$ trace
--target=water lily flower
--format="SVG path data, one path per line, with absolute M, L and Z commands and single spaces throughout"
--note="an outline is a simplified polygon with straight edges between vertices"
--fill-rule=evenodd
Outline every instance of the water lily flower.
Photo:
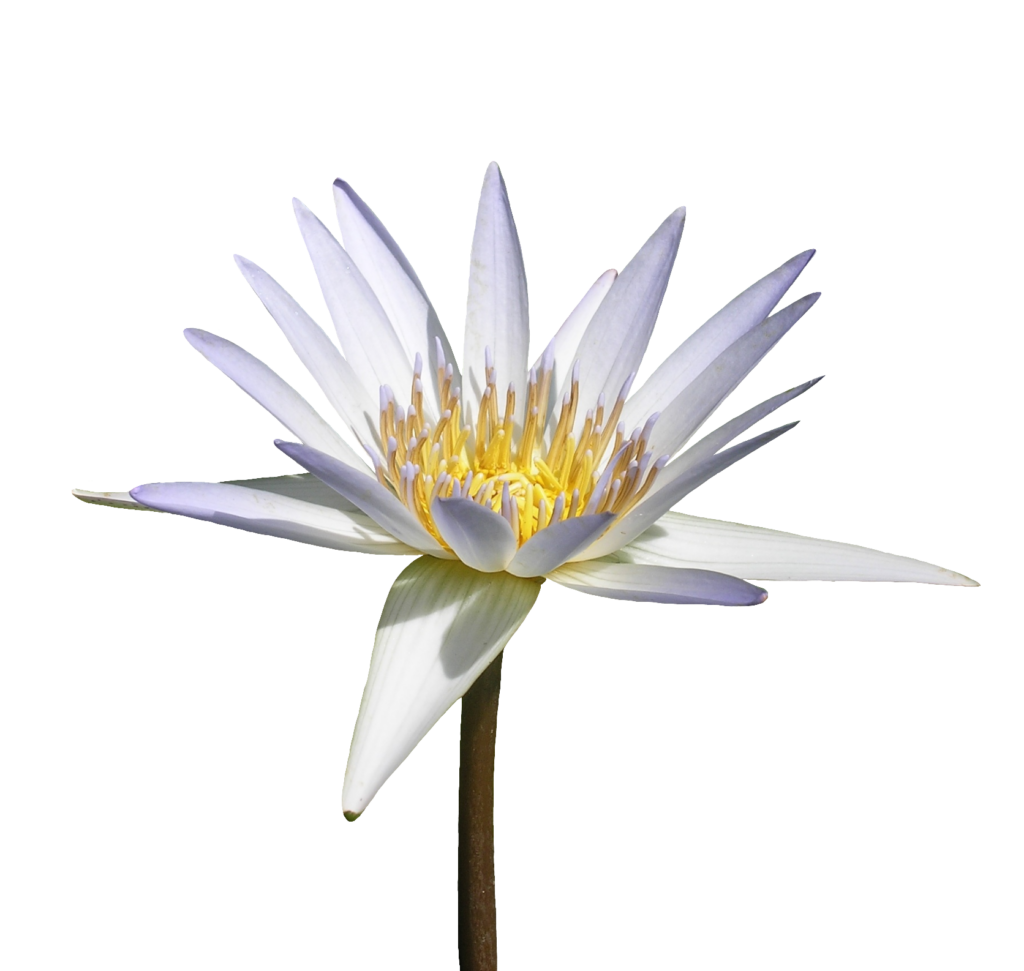
M 342 809 L 355 818 L 436 721 L 497 657 L 532 608 L 544 577 L 590 596 L 681 604 L 754 605 L 768 595 L 749 580 L 879 580 L 974 585 L 972 580 L 937 566 L 864 548 L 677 513 L 672 509 L 699 485 L 794 427 L 791 422 L 733 444 L 745 431 L 815 385 L 817 378 L 778 394 L 690 443 L 714 410 L 819 298 L 815 292 L 773 312 L 814 253 L 799 253 L 745 290 L 683 342 L 638 390 L 634 380 L 661 306 L 685 221 L 683 208 L 668 215 L 622 272 L 602 273 L 542 351 L 530 361 L 527 286 L 521 250 L 502 175 L 492 163 L 484 179 L 472 247 L 467 318 L 461 367 L 417 276 L 384 226 L 350 186 L 338 180 L 333 189 L 343 245 L 298 201 L 296 216 L 340 343 L 340 349 L 276 281 L 253 262 L 237 258 L 242 273 L 339 415 L 338 431 L 270 368 L 233 343 L 198 329 L 185 331 L 190 344 L 280 421 L 296 440 L 275 442 L 305 474 L 219 483 L 176 482 L 141 485 L 127 494 L 77 492 L 86 501 L 162 511 L 348 552 L 420 556 L 398 576 L 384 604 L 346 772 Z

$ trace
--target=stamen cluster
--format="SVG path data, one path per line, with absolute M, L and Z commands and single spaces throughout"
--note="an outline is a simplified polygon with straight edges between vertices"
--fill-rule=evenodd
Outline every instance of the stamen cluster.
M 422 355 L 416 355 L 408 409 L 402 409 L 389 385 L 380 387 L 380 436 L 386 454 L 373 457 L 378 481 L 392 491 L 434 537 L 444 544 L 430 510 L 436 498 L 467 498 L 489 507 L 508 521 L 520 546 L 550 524 L 581 515 L 608 512 L 623 515 L 646 495 L 670 456 L 654 457 L 648 446 L 658 412 L 626 438 L 624 423 L 619 419 L 635 375 L 627 377 L 608 415 L 603 392 L 587 412 L 578 437 L 574 431 L 579 403 L 579 361 L 573 367 L 569 391 L 564 394 L 549 446 L 544 446 L 554 361 L 547 355 L 528 374 L 525 415 L 521 428 L 516 419 L 516 388 L 508 384 L 503 412 L 499 413 L 496 367 L 490 348 L 485 349 L 485 385 L 474 422 L 462 406 L 460 388 L 453 386 L 454 371 L 438 341 L 436 378 L 441 410 L 440 418 L 432 425 L 424 410 Z

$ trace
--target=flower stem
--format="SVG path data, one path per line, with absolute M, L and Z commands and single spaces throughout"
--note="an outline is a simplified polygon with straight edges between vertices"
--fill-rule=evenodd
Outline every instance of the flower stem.
M 502 659 L 501 652 L 462 698 L 460 758 L 458 879 L 458 940 L 461 971 L 497 971 L 496 911 L 493 844 L 494 758 Z

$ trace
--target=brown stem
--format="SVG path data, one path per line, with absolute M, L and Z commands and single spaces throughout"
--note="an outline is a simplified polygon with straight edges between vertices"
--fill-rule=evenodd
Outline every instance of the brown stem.
M 496 913 L 493 844 L 494 758 L 502 659 L 503 652 L 489 666 L 462 698 L 460 761 L 458 880 L 458 939 L 461 971 L 497 971 Z

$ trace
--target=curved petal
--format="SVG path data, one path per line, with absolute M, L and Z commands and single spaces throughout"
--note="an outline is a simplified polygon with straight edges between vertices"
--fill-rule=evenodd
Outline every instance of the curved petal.
M 445 362 L 453 365 L 454 376 L 453 385 L 457 387 L 462 384 L 458 364 L 447 337 L 421 283 L 403 253 L 382 223 L 349 184 L 339 179 L 333 184 L 337 216 L 345 248 L 354 260 L 393 324 L 410 360 L 419 352 L 428 366 L 428 374 L 435 374 L 438 366 L 437 341 L 441 342 Z M 431 380 L 424 380 L 425 392 L 433 403 L 436 411 L 440 413 L 436 383 Z
M 685 389 L 662 411 L 651 435 L 649 448 L 655 455 L 676 453 L 723 401 L 817 300 L 820 294 L 815 293 L 805 297 L 766 319 L 735 342 L 689 383 Z
M 131 490 L 132 498 L 150 508 L 253 532 L 292 540 L 318 546 L 347 551 L 409 555 L 419 552 L 401 543 L 361 512 L 351 513 L 269 492 L 243 486 L 222 483 L 179 482 L 146 484 Z
M 233 343 L 210 333 L 196 329 L 187 329 L 184 334 L 191 345 L 275 417 L 305 444 L 327 453 L 348 464 L 364 475 L 369 475 L 365 462 L 311 406 L 294 389 L 263 363 Z
M 686 495 L 717 474 L 749 454 L 793 428 L 798 422 L 793 423 L 771 430 L 715 455 L 691 468 L 674 479 L 671 484 L 662 490 L 652 492 L 628 513 L 616 522 L 591 546 L 577 560 L 589 560 L 608 555 L 629 543 L 654 523 Z M 675 461 L 684 460 L 683 455 Z M 671 463 L 664 471 L 672 468 Z
M 379 420 L 375 405 L 379 395 L 371 395 L 351 366 L 324 332 L 291 296 L 267 273 L 251 261 L 236 255 L 235 260 L 244 277 L 279 327 L 304 365 L 313 377 L 337 412 L 364 446 L 380 448 L 378 425 Z
M 357 374 L 373 379 L 375 389 L 387 384 L 399 395 L 406 395 L 411 388 L 413 375 L 412 363 L 381 304 L 353 260 L 321 222 L 298 200 L 293 200 L 295 214 L 330 314 L 335 325 L 344 354 Z
M 509 573 L 522 577 L 544 576 L 557 568 L 590 545 L 608 526 L 615 517 L 615 513 L 602 513 L 575 517 L 552 524 L 539 531 L 520 548 L 506 568 Z
M 361 474 L 344 463 L 316 449 L 294 443 L 275 441 L 278 448 L 351 502 L 387 532 L 408 546 L 433 555 L 444 557 L 450 556 L 426 530 L 415 517 L 393 494 L 373 477 Z
M 413 562 L 401 573 L 390 591 L 381 616 L 346 771 L 342 804 L 347 819 L 357 818 L 382 785 L 441 716 L 467 690 L 503 648 L 533 607 L 541 584 L 504 573 L 480 573 L 456 561 L 442 561 L 425 556 Z
M 461 561 L 471 568 L 486 573 L 503 571 L 516 553 L 517 542 L 510 524 L 501 515 L 471 499 L 461 498 L 437 499 L 433 503 L 431 509 L 434 520 L 443 539 Z
M 579 423 L 582 424 L 585 409 L 592 407 L 600 393 L 617 394 L 628 377 L 637 371 L 654 327 L 678 249 L 685 218 L 685 209 L 679 208 L 664 221 L 617 277 L 585 330 L 575 355 L 580 362 L 580 396 Z M 567 373 L 560 390 L 559 398 L 571 389 L 571 373 Z
M 656 523 L 616 554 L 634 563 L 676 567 L 695 567 L 708 568 L 760 580 L 896 581 L 968 586 L 977 586 L 976 582 L 958 573 L 917 560 L 857 546 L 756 527 L 695 517 L 669 511 Z
M 646 566 L 614 562 L 593 562 L 568 564 L 550 574 L 550 579 L 580 592 L 613 599 L 680 604 L 707 604 L 729 606 L 747 606 L 762 603 L 767 599 L 767 592 L 741 579 L 721 573 L 700 569 L 677 569 L 661 566 Z
M 529 336 L 527 285 L 521 249 L 503 178 L 497 165 L 492 162 L 487 169 L 482 187 L 472 247 L 463 362 L 466 385 L 462 402 L 478 402 L 486 386 L 485 363 L 485 347 L 493 353 L 499 393 L 503 396 L 509 383 L 514 383 L 519 393 L 518 414 L 523 410 Z
M 627 404 L 622 414 L 628 429 L 644 422 L 648 415 L 664 409 L 686 386 L 693 378 L 707 367 L 734 342 L 766 318 L 813 256 L 815 250 L 808 250 L 792 258 L 739 295 L 698 329 L 667 358 Z

